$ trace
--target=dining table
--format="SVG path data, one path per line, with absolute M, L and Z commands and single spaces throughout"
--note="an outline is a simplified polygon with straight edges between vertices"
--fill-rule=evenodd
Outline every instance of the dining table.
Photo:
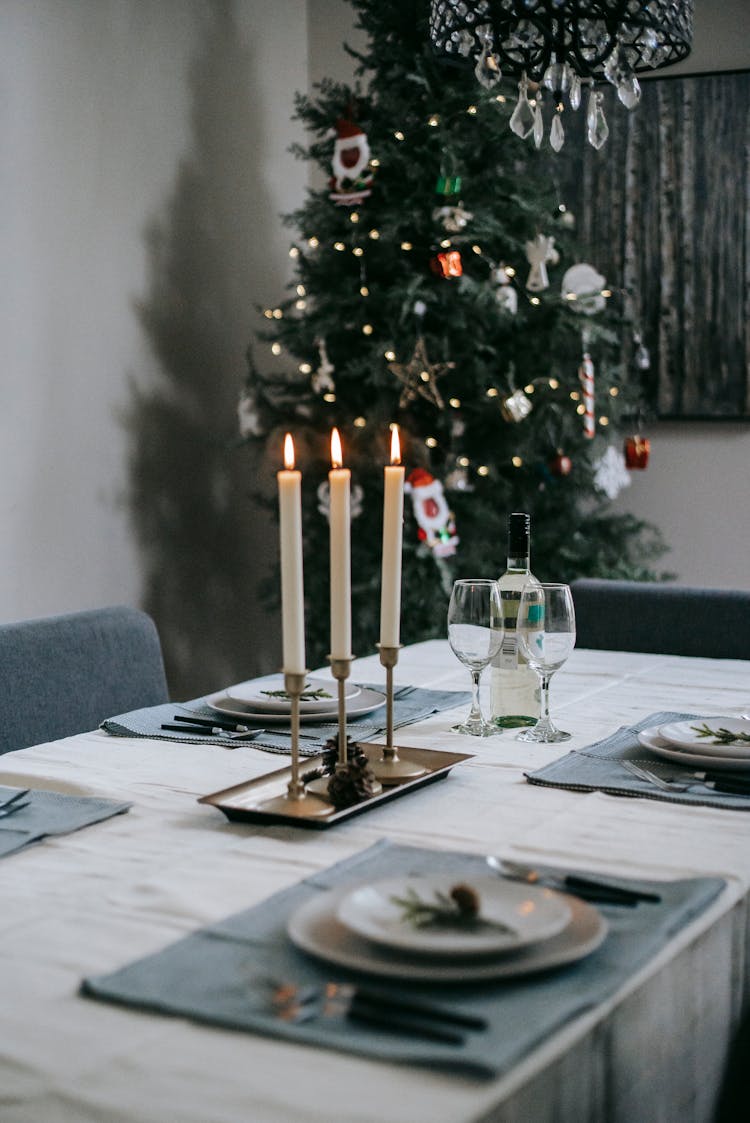
M 287 763 L 249 741 L 227 748 L 209 741 L 113 736 L 103 728 L 9 753 L 0 758 L 0 785 L 126 801 L 128 810 L 79 830 L 47 837 L 0 858 L 0 1119 L 5 1123 L 546 1123 L 709 1123 L 733 1032 L 750 987 L 750 814 L 748 808 L 663 800 L 656 791 L 625 795 L 532 782 L 549 765 L 655 713 L 739 714 L 750 710 L 750 662 L 577 648 L 551 681 L 551 716 L 573 736 L 558 744 L 520 742 L 511 728 L 485 738 L 458 735 L 451 728 L 467 709 L 466 700 L 395 731 L 399 745 L 468 755 L 439 780 L 320 830 L 282 823 L 233 821 L 200 798 L 263 775 Z M 105 978 L 243 910 L 262 910 L 274 896 L 384 843 L 588 872 L 593 877 L 621 877 L 663 883 L 687 879 L 721 879 L 709 903 L 669 934 L 661 946 L 601 1000 L 580 1008 L 494 1076 L 470 1073 L 229 1027 L 198 1018 L 108 1001 L 84 993 L 83 980 Z M 469 677 L 444 640 L 431 640 L 402 648 L 394 674 L 395 684 L 466 692 Z M 351 682 L 384 683 L 385 673 L 376 652 L 353 661 Z M 488 703 L 489 673 L 482 681 L 482 699 Z

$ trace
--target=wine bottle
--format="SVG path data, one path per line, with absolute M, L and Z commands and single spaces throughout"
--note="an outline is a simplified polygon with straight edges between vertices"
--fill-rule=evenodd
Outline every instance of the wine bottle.
M 535 724 L 540 714 L 541 697 L 538 676 L 528 665 L 518 649 L 516 626 L 521 595 L 524 585 L 539 583 L 530 570 L 530 517 L 527 513 L 516 512 L 509 515 L 508 525 L 507 569 L 498 581 L 503 609 L 504 637 L 502 646 L 491 667 L 491 717 L 501 728 L 513 728 Z

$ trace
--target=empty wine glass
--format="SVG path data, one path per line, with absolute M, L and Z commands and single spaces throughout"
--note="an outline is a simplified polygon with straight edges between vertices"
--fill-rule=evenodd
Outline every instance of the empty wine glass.
M 481 673 L 499 651 L 503 639 L 502 606 L 497 582 L 490 579 L 462 579 L 454 582 L 448 613 L 448 639 L 454 654 L 470 669 L 472 684 L 472 701 L 470 713 L 465 721 L 453 727 L 454 731 L 475 736 L 487 736 L 499 734 L 500 730 L 485 720 L 481 710 L 479 691 Z
M 541 713 L 535 726 L 525 729 L 516 736 L 518 740 L 548 743 L 568 740 L 571 735 L 558 729 L 551 721 L 549 711 L 549 685 L 552 674 L 562 666 L 575 646 L 576 631 L 574 605 L 570 587 L 564 584 L 542 583 L 538 585 L 524 585 L 518 611 L 517 635 L 519 649 L 540 678 L 541 694 Z

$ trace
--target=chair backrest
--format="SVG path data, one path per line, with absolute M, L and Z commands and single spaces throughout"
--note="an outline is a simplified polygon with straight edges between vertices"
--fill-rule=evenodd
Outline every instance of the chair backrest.
M 720 658 L 750 659 L 750 591 L 701 588 L 646 582 L 599 579 L 579 579 L 570 583 L 576 611 L 577 646 L 584 648 L 606 649 Z
M 122 605 L 0 626 L 0 754 L 96 728 L 105 717 L 169 700 L 160 643 L 154 622 L 146 613 Z

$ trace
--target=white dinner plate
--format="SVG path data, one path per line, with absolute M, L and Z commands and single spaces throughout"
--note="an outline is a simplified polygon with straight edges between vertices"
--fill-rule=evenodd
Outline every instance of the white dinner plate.
M 349 888 L 318 893 L 292 914 L 287 927 L 289 937 L 296 946 L 317 958 L 332 964 L 378 976 L 441 983 L 467 982 L 516 977 L 574 962 L 593 952 L 602 942 L 608 930 L 607 922 L 595 908 L 579 899 L 563 894 L 571 913 L 570 923 L 555 936 L 516 951 L 496 956 L 470 959 L 417 958 L 376 944 L 364 939 L 344 926 L 337 917 L 339 903 Z
M 694 769 L 698 768 L 719 771 L 725 770 L 732 771 L 750 771 L 750 758 L 746 755 L 740 757 L 728 755 L 711 755 L 698 753 L 691 750 L 678 749 L 660 736 L 658 725 L 639 732 L 638 739 L 641 745 L 658 756 L 681 765 L 685 765 Z
M 426 877 L 395 877 L 350 889 L 339 903 L 337 917 L 346 928 L 375 943 L 415 955 L 466 956 L 496 954 L 519 949 L 531 943 L 547 939 L 557 934 L 570 922 L 570 907 L 565 898 L 552 890 L 489 877 L 474 878 L 471 883 L 479 897 L 481 922 L 474 927 L 440 926 L 415 927 L 395 901 L 416 893 L 421 900 L 434 904 L 439 893 L 447 897 L 457 880 L 446 875 L 435 875 Z
M 726 745 L 716 744 L 711 737 L 700 737 L 694 727 L 706 724 L 712 729 L 724 728 L 731 733 L 750 734 L 750 721 L 741 718 L 720 716 L 694 719 L 690 721 L 669 723 L 659 726 L 659 735 L 667 742 L 676 748 L 711 756 L 715 755 L 722 756 L 729 754 L 738 757 L 746 757 L 750 762 L 750 742 L 740 741 Z
M 291 710 L 291 701 L 288 696 L 282 698 L 269 696 L 269 692 L 284 690 L 284 674 L 278 674 L 259 680 L 242 682 L 226 688 L 223 693 L 231 702 L 258 712 L 274 712 L 289 715 Z M 300 713 L 330 712 L 338 706 L 338 684 L 334 681 L 310 678 L 306 680 L 306 687 L 324 692 L 324 696 L 320 698 L 300 700 Z M 361 688 L 356 684 L 347 682 L 344 687 L 347 700 L 356 698 L 361 692 Z
M 213 709 L 225 715 L 264 725 L 289 725 L 290 717 L 288 713 L 276 713 L 251 709 L 229 695 L 223 690 L 206 697 L 205 701 Z M 359 693 L 352 701 L 347 701 L 346 712 L 348 718 L 363 716 L 376 710 L 385 704 L 385 694 L 378 691 L 362 688 Z M 338 720 L 338 708 L 335 704 L 330 710 L 299 714 L 301 723 L 329 722 Z

